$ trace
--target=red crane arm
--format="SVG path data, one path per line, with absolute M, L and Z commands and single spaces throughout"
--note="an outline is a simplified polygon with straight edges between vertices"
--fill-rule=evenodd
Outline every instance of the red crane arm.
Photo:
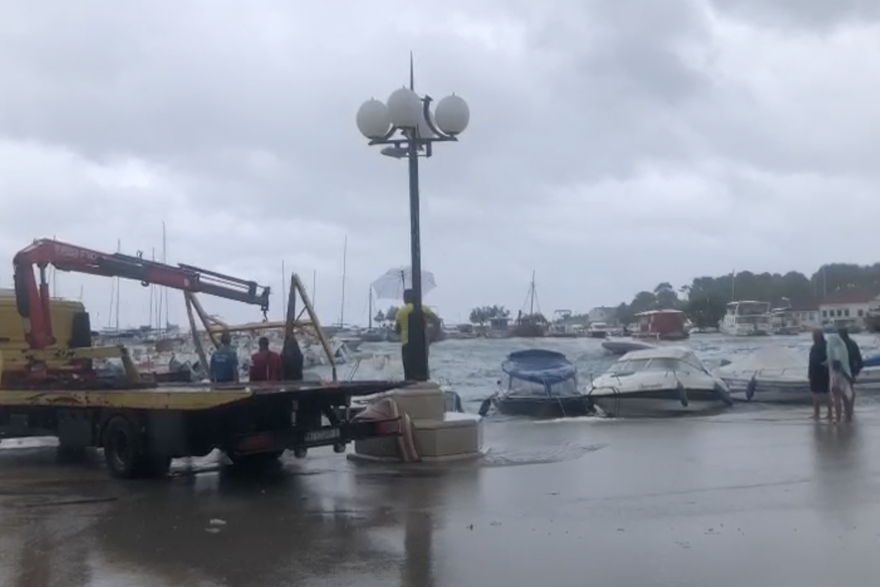
M 55 342 L 51 324 L 50 297 L 46 268 L 50 265 L 61 271 L 137 280 L 144 286 L 156 285 L 193 293 L 203 293 L 252 305 L 258 305 L 264 313 L 269 309 L 270 288 L 257 283 L 183 264 L 173 266 L 144 259 L 140 253 L 136 256 L 115 253 L 109 254 L 49 239 L 39 239 L 16 254 L 13 261 L 15 289 L 18 312 L 23 317 L 26 339 L 32 349 L 44 349 Z M 33 266 L 39 271 L 40 278 L 38 284 Z

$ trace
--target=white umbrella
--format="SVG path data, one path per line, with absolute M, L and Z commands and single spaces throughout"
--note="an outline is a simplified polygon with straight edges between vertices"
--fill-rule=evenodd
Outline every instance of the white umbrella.
M 371 284 L 377 299 L 389 299 L 402 300 L 404 290 L 412 287 L 412 272 L 411 267 L 400 267 L 389 270 Z M 436 283 L 433 274 L 427 271 L 421 271 L 422 293 L 424 295 L 436 287 Z

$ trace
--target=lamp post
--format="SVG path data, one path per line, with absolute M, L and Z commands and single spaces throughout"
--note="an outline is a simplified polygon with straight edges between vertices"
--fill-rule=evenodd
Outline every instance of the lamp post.
M 429 380 L 428 355 L 428 346 L 422 302 L 419 183 L 419 157 L 432 157 L 434 143 L 458 141 L 457 136 L 467 128 L 470 114 L 467 103 L 460 97 L 453 94 L 440 100 L 432 111 L 432 99 L 429 95 L 421 96 L 415 92 L 412 59 L 410 63 L 410 85 L 393 91 L 386 103 L 373 99 L 363 103 L 357 113 L 356 122 L 359 130 L 369 141 L 369 145 L 385 145 L 381 154 L 399 159 L 407 158 L 408 163 L 409 181 L 412 290 L 413 294 L 413 310 L 409 318 L 408 339 L 409 367 L 411 378 L 418 381 Z

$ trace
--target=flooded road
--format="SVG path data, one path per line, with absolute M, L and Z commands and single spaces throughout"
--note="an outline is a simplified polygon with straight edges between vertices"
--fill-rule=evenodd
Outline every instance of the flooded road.
M 53 447 L 3 442 L 0 452 L 0 585 L 12 587 L 314 586 L 356 584 L 363 586 L 529 585 L 578 586 L 691 585 L 874 586 L 880 563 L 880 411 L 868 404 L 851 427 L 812 423 L 804 410 L 771 409 L 730 412 L 719 416 L 658 421 L 488 422 L 485 433 L 488 453 L 483 463 L 443 468 L 399 468 L 353 463 L 330 451 L 313 453 L 305 462 L 286 457 L 281 467 L 257 476 L 241 474 L 213 459 L 176 462 L 172 478 L 159 481 L 110 481 L 96 452 L 83 463 L 59 463 Z

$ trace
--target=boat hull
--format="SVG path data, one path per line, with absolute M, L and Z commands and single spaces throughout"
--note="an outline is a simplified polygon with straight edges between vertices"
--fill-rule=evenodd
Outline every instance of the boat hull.
M 747 402 L 793 404 L 811 404 L 811 395 L 809 383 L 806 379 L 802 382 L 784 382 L 756 379 L 753 385 L 749 379 L 738 379 L 722 378 L 728 385 L 731 397 L 734 401 Z
M 618 356 L 622 356 L 632 351 L 652 348 L 653 345 L 647 343 L 639 342 L 632 340 L 607 340 L 602 343 L 602 348 L 610 353 Z
M 593 338 L 600 339 L 604 339 L 608 337 L 608 332 L 606 331 L 597 330 L 595 331 L 588 331 L 588 337 Z
M 676 388 L 671 389 L 627 392 L 589 396 L 593 404 L 610 417 L 665 417 L 705 413 L 723 410 L 731 405 L 716 390 L 694 389 L 686 389 L 682 392 Z M 681 401 L 686 394 L 687 402 Z
M 578 396 L 559 398 L 519 398 L 506 396 L 494 399 L 493 404 L 498 411 L 504 415 L 537 418 L 550 418 L 579 417 L 591 414 L 593 410 L 590 400 L 584 396 Z

